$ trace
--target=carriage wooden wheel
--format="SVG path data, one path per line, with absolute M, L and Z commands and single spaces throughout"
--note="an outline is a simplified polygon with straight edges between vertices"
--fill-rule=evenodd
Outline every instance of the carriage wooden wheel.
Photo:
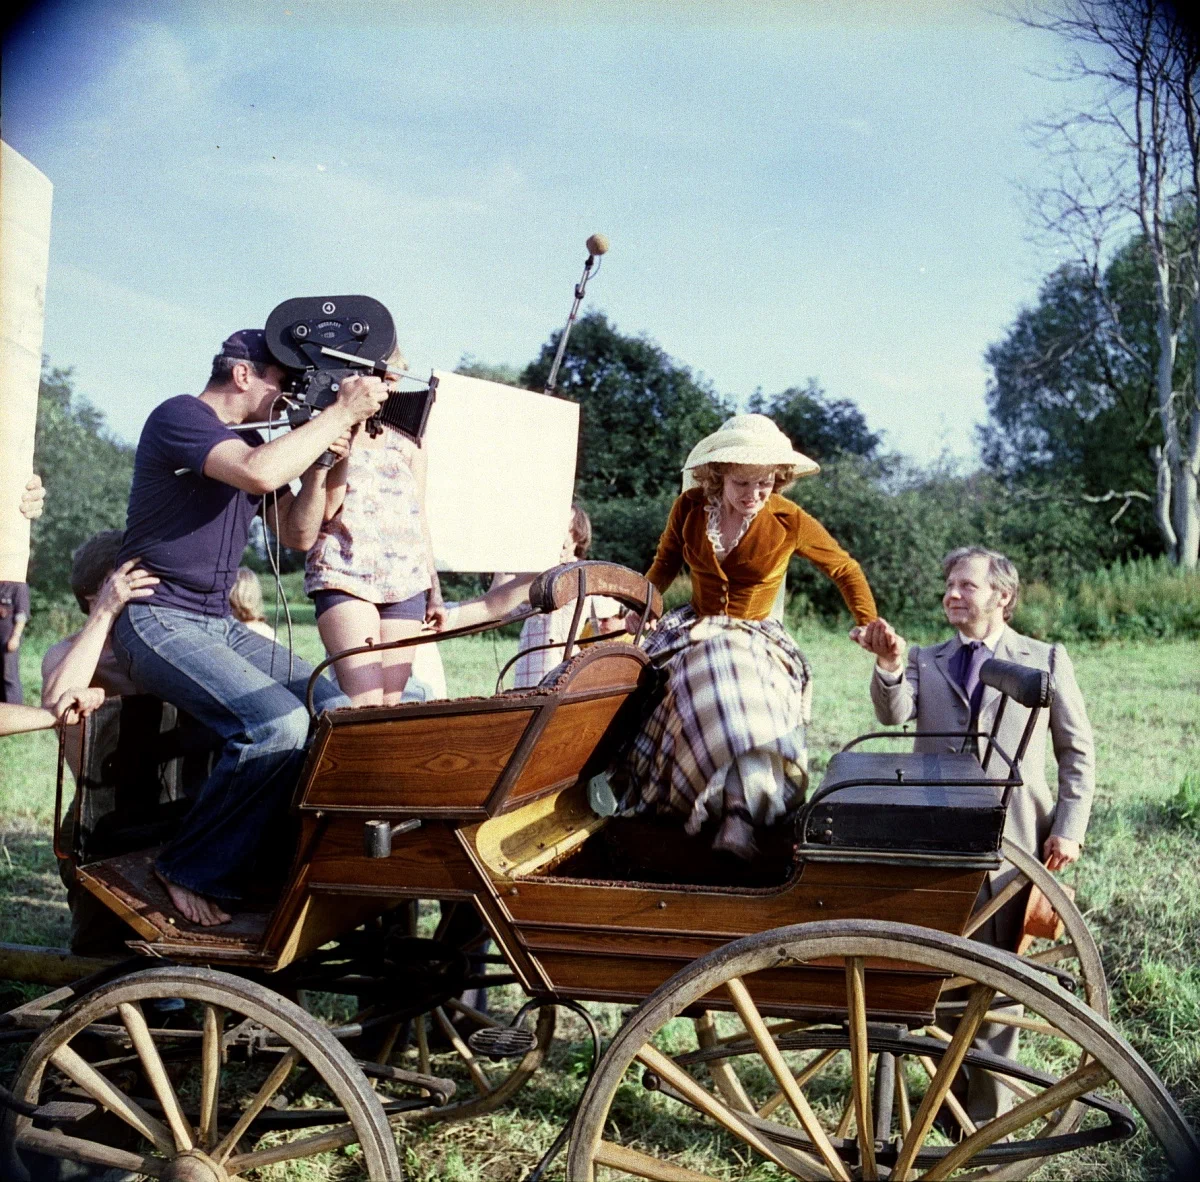
M 17 1101 L 40 1109 L 32 1116 L 9 1110 L 5 1119 L 4 1178 L 58 1176 L 52 1159 L 181 1182 L 223 1182 L 273 1164 L 309 1158 L 357 1144 L 362 1173 L 381 1182 L 403 1177 L 385 1110 L 350 1053 L 317 1021 L 294 1003 L 240 977 L 198 968 L 158 968 L 126 976 L 89 993 L 63 1012 L 32 1044 L 11 1087 Z
M 480 921 L 462 924 L 463 912 L 474 915 L 468 904 L 442 905 L 442 918 L 432 939 L 416 938 L 416 903 L 397 911 L 390 927 L 370 924 L 335 941 L 272 983 L 307 1000 L 314 992 L 348 996 L 356 1012 L 349 1023 L 332 1029 L 333 1035 L 347 1042 L 356 1058 L 434 1075 L 454 1083 L 454 1096 L 446 1102 L 402 1109 L 390 1118 L 404 1124 L 472 1119 L 505 1105 L 543 1064 L 554 1036 L 557 1014 L 553 1006 L 540 1007 L 533 1019 L 523 1022 L 517 1052 L 499 1059 L 471 1050 L 470 1039 L 478 1029 L 505 1029 L 527 998 L 504 955 L 488 951 L 490 934 Z M 412 1088 L 381 1073 L 371 1077 L 371 1084 L 384 1101 L 412 1094 Z
M 1023 939 L 1018 955 L 1037 965 L 1053 966 L 1060 983 L 1104 1018 L 1109 1018 L 1109 991 L 1098 948 L 1073 898 L 1044 866 L 1019 846 L 1005 838 L 1001 846 L 1005 864 L 1000 869 L 1010 881 L 989 900 L 979 905 L 967 925 L 965 935 L 973 935 L 1004 905 L 1027 898 L 1032 889 L 1040 892 L 1057 924 L 1051 923 L 1038 939 Z M 694 1020 L 698 1047 L 706 1049 L 745 1033 L 736 1016 L 707 1011 Z M 734 1064 L 711 1057 L 706 1061 L 711 1080 L 724 1101 L 737 1109 L 750 1110 L 749 1101 Z M 953 1027 L 963 1002 L 949 1002 L 941 1008 L 929 1033 L 945 1041 L 947 1027 Z M 849 1069 L 849 1045 L 839 1051 L 826 1047 L 830 1053 L 820 1065 L 826 1080 Z M 1067 1105 L 1055 1117 L 1057 1132 L 1072 1133 L 1087 1113 L 1081 1105 Z M 1026 1026 L 1028 1020 L 1018 1012 L 1003 1008 L 992 1011 L 997 1025 Z
M 1200 1147 L 1174 1103 L 1148 1066 L 1100 1014 L 1062 989 L 1054 977 L 1029 962 L 965 939 L 903 924 L 869 921 L 836 921 L 778 929 L 737 941 L 700 958 L 659 988 L 627 1022 L 605 1055 L 578 1112 L 566 1176 L 581 1182 L 631 1176 L 666 1182 L 714 1182 L 714 1176 L 670 1158 L 696 1139 L 698 1121 L 725 1144 L 729 1177 L 835 1179 L 980 1177 L 990 1179 L 1024 1177 L 1051 1155 L 1088 1149 L 1139 1132 L 1155 1142 L 1181 1177 L 1200 1162 Z M 755 975 L 798 964 L 816 965 L 845 979 L 845 1011 L 812 1020 L 768 1021 L 754 1003 Z M 886 998 L 874 974 L 880 968 L 903 972 L 937 972 L 967 992 L 956 1030 L 886 1019 Z M 966 1120 L 957 1143 L 938 1129 L 956 1110 L 951 1087 L 961 1066 L 989 1070 L 1012 1090 L 1015 1108 L 978 1128 Z M 1026 1039 L 1020 1062 L 990 1057 L 970 1047 L 974 1033 L 1004 1002 L 1023 1004 Z M 712 1034 L 697 1049 L 682 1049 L 678 1018 L 706 1000 L 711 1008 L 734 1009 L 741 1024 L 736 1033 Z M 652 1123 L 638 1125 L 628 1102 L 631 1086 L 649 1097 L 658 1110 Z M 1075 1105 L 1085 1113 L 1067 1132 L 1054 1116 Z

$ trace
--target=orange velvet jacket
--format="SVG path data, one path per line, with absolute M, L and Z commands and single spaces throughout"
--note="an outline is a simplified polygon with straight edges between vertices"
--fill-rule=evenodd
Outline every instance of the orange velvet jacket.
M 834 581 L 857 624 L 872 622 L 878 614 L 872 593 L 859 564 L 843 550 L 823 526 L 794 503 L 777 494 L 771 496 L 734 549 L 719 563 L 707 534 L 707 506 L 703 492 L 698 487 L 684 492 L 674 503 L 647 579 L 664 593 L 685 563 L 690 568 L 693 590 L 692 603 L 700 615 L 720 615 L 757 620 L 768 618 L 793 553 L 808 559 Z

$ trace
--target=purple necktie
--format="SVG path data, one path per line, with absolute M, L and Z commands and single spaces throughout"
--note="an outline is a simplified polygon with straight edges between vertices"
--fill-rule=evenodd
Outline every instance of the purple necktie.
M 987 646 L 981 641 L 973 641 L 963 646 L 964 650 L 959 668 L 961 672 L 960 685 L 970 706 L 973 719 L 978 713 L 982 690 L 979 676 L 982 665 L 991 655 Z

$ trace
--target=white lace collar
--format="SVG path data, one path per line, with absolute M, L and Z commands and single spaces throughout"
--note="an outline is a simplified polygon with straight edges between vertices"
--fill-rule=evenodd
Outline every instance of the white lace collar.
M 748 530 L 753 520 L 761 510 L 761 506 L 748 516 L 743 518 L 738 531 L 732 542 L 727 548 L 722 546 L 721 533 L 721 498 L 716 496 L 706 498 L 707 514 L 706 533 L 718 562 L 722 562 L 726 556 L 735 549 Z

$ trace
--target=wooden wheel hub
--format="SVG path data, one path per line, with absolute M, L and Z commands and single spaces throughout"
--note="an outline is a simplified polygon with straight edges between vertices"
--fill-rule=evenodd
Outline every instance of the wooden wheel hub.
M 161 1175 L 164 1182 L 227 1182 L 229 1176 L 222 1166 L 200 1151 L 193 1149 L 181 1153 L 165 1167 Z

